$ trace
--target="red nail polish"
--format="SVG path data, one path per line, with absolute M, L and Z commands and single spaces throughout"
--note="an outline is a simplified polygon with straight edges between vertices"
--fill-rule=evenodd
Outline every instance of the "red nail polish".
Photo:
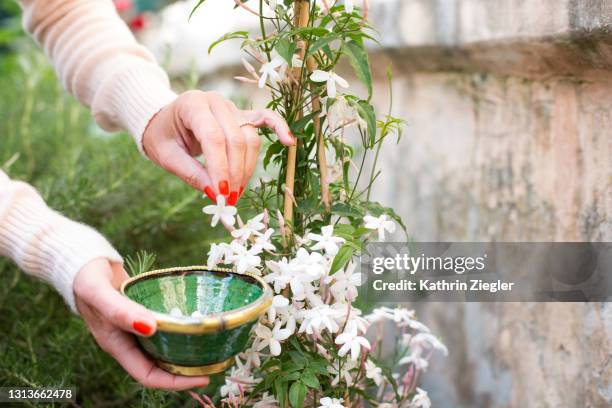
M 233 206 L 237 203 L 238 197 L 238 192 L 236 191 L 232 191 L 229 196 L 228 200 L 228 204 L 232 206 Z
M 143 335 L 148 335 L 151 333 L 153 329 L 147 324 L 143 322 L 139 321 L 134 321 L 132 325 L 133 329 L 135 330 Z
M 219 190 L 221 194 L 227 196 L 229 193 L 229 185 L 228 181 L 224 180 L 224 181 L 219 182 Z
M 213 202 L 216 203 L 216 197 L 211 187 L 210 186 L 206 186 L 204 189 L 204 192 L 209 199 Z

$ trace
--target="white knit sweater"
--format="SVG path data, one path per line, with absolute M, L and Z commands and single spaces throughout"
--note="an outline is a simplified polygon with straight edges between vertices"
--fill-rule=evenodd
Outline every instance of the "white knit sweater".
M 22 0 L 24 27 L 43 47 L 65 88 L 82 103 L 90 108 L 97 123 L 106 130 L 126 129 L 132 134 L 140 151 L 142 134 L 151 117 L 177 96 L 170 89 L 167 76 L 147 50 L 139 45 L 117 14 L 111 0 Z M 74 278 L 79 270 L 93 259 L 106 258 L 113 262 L 122 262 L 122 259 L 105 238 L 91 228 L 68 219 L 48 207 L 32 187 L 24 183 L 10 180 L 8 176 L 0 171 L 0 253 L 10 257 L 25 271 L 50 283 L 60 292 L 72 309 L 76 311 L 72 286 Z

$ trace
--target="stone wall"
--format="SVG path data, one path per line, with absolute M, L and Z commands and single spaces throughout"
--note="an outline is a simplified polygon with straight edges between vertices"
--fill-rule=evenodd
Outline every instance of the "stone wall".
M 612 241 L 612 0 L 371 0 L 370 21 L 380 30 L 383 49 L 371 48 L 376 87 L 375 105 L 383 112 L 387 107 L 385 68 L 390 64 L 394 67 L 394 113 L 409 123 L 400 145 L 389 144 L 383 154 L 384 183 L 378 183 L 374 197 L 399 211 L 417 240 Z M 435 360 L 425 382 L 436 407 L 612 407 L 612 308 L 611 304 L 415 304 L 422 318 L 445 340 L 450 350 L 449 358 Z M 246 95 L 257 104 L 263 95 L 220 79 L 230 77 L 227 69 L 237 63 L 240 53 L 227 47 L 197 62 L 207 68 L 205 87 Z M 212 32 L 213 11 L 202 14 L 208 38 L 216 38 L 229 27 Z M 233 25 L 251 20 L 242 15 L 241 20 L 227 21 Z M 179 37 L 174 40 L 181 45 L 187 40 Z M 222 7 L 217 2 L 204 7 Z
M 383 2 L 382 7 L 373 7 L 372 16 L 376 26 L 383 27 L 382 36 L 386 49 L 376 54 L 378 89 L 385 89 L 384 68 L 387 62 L 394 66 L 395 114 L 407 120 L 407 132 L 399 146 L 388 146 L 383 155 L 385 182 L 379 185 L 374 196 L 398 209 L 417 240 L 612 241 L 612 1 L 413 0 Z M 611 304 L 447 304 L 417 304 L 421 317 L 443 336 L 452 354 L 445 360 L 436 360 L 425 381 L 436 407 L 607 407 L 612 405 L 612 308 Z M 386 94 L 377 93 L 377 106 L 386 107 Z

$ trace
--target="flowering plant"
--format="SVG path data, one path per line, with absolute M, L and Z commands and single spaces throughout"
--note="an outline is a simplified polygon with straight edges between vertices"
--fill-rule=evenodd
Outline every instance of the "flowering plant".
M 378 121 L 371 103 L 372 77 L 364 40 L 373 39 L 367 20 L 367 1 L 360 10 L 348 0 L 341 4 L 331 1 L 286 0 L 282 2 L 260 0 L 258 9 L 253 9 L 239 0 L 235 4 L 258 16 L 260 31 L 254 38 L 246 31 L 228 33 L 210 47 L 228 39 L 243 39 L 242 48 L 250 60 L 242 59 L 248 75 L 236 79 L 270 90 L 269 107 L 285 117 L 299 143 L 287 150 L 263 130 L 263 135 L 268 141 L 263 167 L 277 166 L 278 179 L 265 180 L 244 195 L 243 202 L 260 213 L 244 223 L 234 207 L 228 206 L 221 195 L 215 203 L 204 208 L 204 212 L 212 216 L 211 225 L 223 224 L 231 234 L 231 242 L 213 244 L 208 253 L 208 266 L 233 265 L 237 271 L 261 275 L 272 287 L 275 294 L 272 305 L 255 329 L 254 339 L 247 350 L 236 357 L 236 364 L 227 375 L 216 400 L 223 406 L 286 407 L 323 407 L 336 408 L 369 404 L 381 407 L 429 407 L 427 393 L 418 387 L 419 373 L 426 369 L 432 352 L 437 349 L 446 353 L 446 347 L 407 309 L 378 308 L 366 316 L 354 305 L 362 279 L 352 259 L 360 254 L 362 244 L 372 239 L 385 240 L 385 233 L 394 233 L 397 223 L 405 230 L 403 223 L 393 210 L 370 200 L 371 188 L 378 176 L 377 162 L 382 144 L 389 136 L 400 137 L 402 121 L 389 115 Z M 347 59 L 359 80 L 365 85 L 367 95 L 364 99 L 348 93 L 349 83 L 335 71 L 342 59 Z M 399 330 L 393 354 L 384 352 L 382 338 L 386 320 Z M 204 407 L 214 407 L 213 398 L 192 393 Z M 355 147 L 346 140 L 354 135 L 360 136 Z M 354 161 L 356 147 L 362 151 L 357 165 Z M 374 157 L 368 172 L 365 165 L 372 152 Z M 396 356 L 390 362 L 386 354 Z

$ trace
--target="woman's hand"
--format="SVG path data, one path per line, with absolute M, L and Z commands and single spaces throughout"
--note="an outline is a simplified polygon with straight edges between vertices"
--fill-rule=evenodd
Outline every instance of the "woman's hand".
M 163 168 L 176 175 L 193 187 L 206 193 L 209 198 L 214 201 L 216 196 L 221 194 L 227 197 L 228 204 L 235 204 L 256 168 L 260 142 L 260 138 L 254 127 L 267 127 L 274 130 L 283 144 L 288 146 L 294 145 L 296 141 L 282 117 L 270 110 L 238 110 L 234 104 L 215 92 L 188 91 L 184 93 L 154 116 L 144 133 L 142 142 L 144 151 L 150 159 Z M 204 155 L 205 167 L 193 157 Z
M 128 277 L 122 266 L 103 259 L 99 259 L 91 262 L 81 269 L 75 279 L 73 286 L 77 308 L 99 346 L 116 360 L 131 376 L 145 387 L 172 390 L 182 390 L 208 385 L 208 377 L 183 377 L 170 374 L 157 367 L 139 348 L 133 335 L 150 336 L 156 331 L 156 319 L 145 307 L 129 300 L 118 292 L 117 288 Z

